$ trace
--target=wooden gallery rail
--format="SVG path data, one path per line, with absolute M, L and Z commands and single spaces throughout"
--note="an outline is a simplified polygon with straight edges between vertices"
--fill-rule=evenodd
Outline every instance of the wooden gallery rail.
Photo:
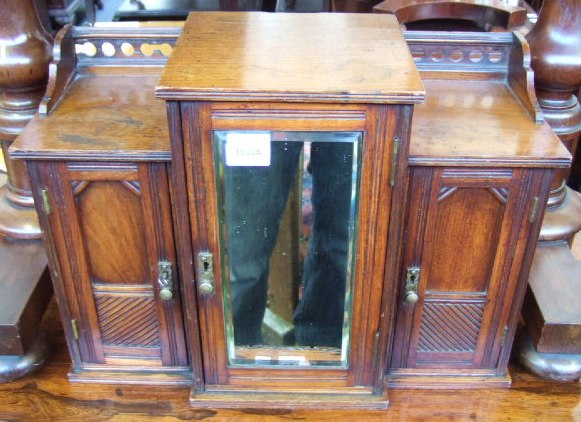
M 388 42 L 408 78 L 394 91 L 365 92 L 365 82 L 377 76 L 368 69 L 341 80 L 357 61 L 335 68 L 337 79 L 354 89 L 337 92 L 327 86 L 329 80 L 307 81 L 302 86 L 317 84 L 318 91 L 293 91 L 295 78 L 306 80 L 317 66 L 293 69 L 294 73 L 265 67 L 263 51 L 272 50 L 271 40 L 284 38 L 292 52 L 329 45 L 321 38 L 308 46 L 272 33 L 273 28 L 302 27 L 301 15 L 215 15 L 198 28 L 193 14 L 176 47 L 182 27 L 122 27 L 66 28 L 57 38 L 48 91 L 40 110 L 11 149 L 11 156 L 28 162 L 58 302 L 72 360 L 71 381 L 192 385 L 191 405 L 227 407 L 386 407 L 388 387 L 469 388 L 510 386 L 507 365 L 553 174 L 570 163 L 570 155 L 542 118 L 533 88 L 528 47 L 520 35 L 509 33 L 455 34 L 405 33 L 406 48 L 394 18 L 386 15 L 342 15 L 349 31 L 332 18 L 316 23 L 339 31 L 347 57 L 373 27 L 391 35 Z M 264 347 L 251 366 L 227 331 L 233 329 L 222 304 L 228 301 L 225 264 L 221 248 L 216 189 L 224 172 L 210 146 L 212 131 L 289 131 L 339 130 L 363 134 L 358 245 L 367 248 L 354 255 L 350 309 L 353 344 L 345 340 L 335 359 L 315 348 L 299 357 L 296 349 L 281 347 L 286 356 Z M 214 30 L 229 21 L 220 36 L 241 39 L 240 32 L 258 42 L 246 44 L 245 56 L 225 45 L 202 52 L 204 30 Z M 342 59 L 306 51 L 321 69 Z M 155 96 L 155 86 L 174 48 L 157 93 L 168 100 L 169 128 L 164 103 Z M 251 78 L 268 68 L 273 79 Z M 370 52 L 383 45 L 371 42 L 360 46 Z M 327 356 L 327 367 L 317 366 L 316 356 Z M 369 218 L 383 206 L 388 208 L 375 221 Z M 181 63 L 190 63 L 195 71 L 182 73 Z M 377 73 L 385 69 L 367 56 Z M 288 91 L 268 91 L 272 86 L 285 86 Z M 200 239 L 210 239 L 199 255 Z M 414 111 L 411 127 L 404 122 Z M 424 84 L 418 83 L 414 62 Z M 349 34 L 362 36 L 356 42 Z

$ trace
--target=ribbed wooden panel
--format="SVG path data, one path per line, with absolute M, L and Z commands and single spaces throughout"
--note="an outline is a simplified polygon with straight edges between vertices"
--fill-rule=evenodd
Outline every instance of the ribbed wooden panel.
M 484 303 L 448 303 L 426 302 L 423 310 L 418 347 L 418 352 L 471 352 L 475 350 L 484 309 Z
M 95 295 L 95 300 L 98 313 L 101 334 L 103 345 L 108 346 L 160 347 L 159 326 L 153 297 L 142 297 L 115 295 Z

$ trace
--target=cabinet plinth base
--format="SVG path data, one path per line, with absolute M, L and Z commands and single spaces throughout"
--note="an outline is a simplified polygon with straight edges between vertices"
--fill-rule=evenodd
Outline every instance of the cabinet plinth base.
M 141 371 L 133 370 L 113 370 L 110 368 L 103 368 L 101 369 L 84 369 L 71 371 L 68 376 L 70 382 L 81 383 L 115 384 L 134 385 L 149 385 L 172 386 L 189 386 L 192 382 L 191 368 L 183 368 L 173 371 L 168 371 L 164 373 L 153 370 L 145 370 Z
M 541 353 L 536 350 L 531 340 L 527 329 L 523 327 L 518 334 L 515 347 L 516 353 L 521 364 L 528 370 L 541 378 L 559 381 L 574 381 L 581 379 L 581 354 L 553 353 Z
M 337 410 L 351 410 L 355 409 L 368 410 L 384 410 L 388 408 L 389 402 L 385 388 L 382 395 L 360 394 L 341 394 L 271 393 L 225 392 L 221 391 L 211 392 L 198 392 L 192 391 L 190 398 L 190 405 L 195 408 L 238 409 L 258 408 L 263 409 L 304 409 Z
M 509 388 L 512 381 L 508 374 L 503 376 L 469 375 L 429 375 L 421 374 L 391 373 L 386 380 L 386 387 L 391 388 L 422 389 L 460 389 L 503 388 Z
M 35 339 L 32 343 L 27 353 L 21 356 L 0 356 L 0 383 L 9 382 L 23 377 L 35 371 L 44 361 L 48 355 L 49 345 L 44 332 L 39 332 Z

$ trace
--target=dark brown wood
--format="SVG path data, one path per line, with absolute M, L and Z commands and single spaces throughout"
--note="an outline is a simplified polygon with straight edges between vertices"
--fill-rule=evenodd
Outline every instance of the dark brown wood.
M 575 353 L 540 353 L 531 340 L 528 330 L 524 327 L 517 333 L 516 344 L 516 350 L 518 354 L 519 361 L 524 365 L 526 369 L 542 378 L 566 382 L 579 380 L 581 377 L 581 354 Z
M 3 47 L 0 62 L 0 141 L 7 174 L 0 174 L 0 282 L 5 292 L 0 298 L 0 382 L 16 379 L 35 369 L 45 358 L 47 350 L 38 326 L 52 293 L 46 267 L 46 257 L 40 239 L 40 232 L 30 190 L 30 184 L 24 163 L 11 160 L 8 154 L 9 147 L 35 112 L 46 82 L 47 68 L 50 57 L 50 40 L 38 19 L 34 1 L 3 1 L 0 17 L 0 43 Z
M 75 364 L 71 379 L 77 381 L 124 382 L 139 382 L 185 384 L 189 383 L 189 370 L 185 347 L 178 278 L 173 279 L 173 298 L 164 302 L 159 296 L 158 271 L 157 262 L 168 261 L 176 266 L 168 183 L 165 164 L 100 163 L 84 162 L 72 163 L 59 162 L 52 164 L 31 164 L 31 172 L 34 176 L 37 198 L 42 198 L 41 190 L 46 189 L 52 212 L 41 209 L 43 225 L 51 241 L 46 243 L 52 256 L 58 256 L 58 262 L 50 262 L 54 272 L 55 288 L 64 299 L 69 309 L 61 309 L 63 319 L 72 331 L 69 345 Z
M 454 21 L 471 21 L 484 30 L 494 30 L 505 29 L 512 30 L 525 24 L 527 17 L 527 10 L 519 5 L 515 5 L 499 0 L 470 0 L 454 1 L 432 0 L 385 0 L 373 7 L 373 13 L 385 13 L 394 14 L 402 25 L 437 19 L 447 19 L 450 30 L 454 30 Z
M 553 0 L 544 2 L 536 25 L 526 37 L 531 47 L 532 56 L 531 65 L 535 72 L 535 83 L 540 105 L 548 123 L 574 156 L 581 131 L 581 110 L 575 92 L 581 85 L 581 76 L 579 60 L 581 56 L 581 47 L 577 41 L 581 35 L 581 10 L 577 1 Z M 557 175 L 553 183 L 549 206 L 549 213 L 559 213 L 555 208 L 561 208 L 567 194 L 565 182 L 570 170 L 562 170 Z M 581 226 L 567 221 L 568 231 L 563 239 L 570 240 L 574 234 Z M 544 239 L 543 233 L 551 228 L 545 223 L 540 240 Z M 571 195 L 577 194 L 571 191 Z M 577 213 L 581 212 L 578 208 Z
M 45 336 L 39 329 L 39 325 L 52 294 L 49 275 L 46 268 L 47 260 L 41 241 L 27 241 L 9 240 L 0 238 L 0 278 L 4 292 L 0 308 L 0 382 L 6 382 L 20 378 L 37 369 L 40 364 L 44 361 L 48 353 L 48 343 Z M 0 174 L 0 181 L 5 181 L 6 177 Z
M 21 239 L 40 239 L 40 232 L 33 206 L 30 184 L 24 163 L 10 160 L 8 150 L 14 140 L 21 132 L 36 111 L 46 85 L 48 65 L 51 59 L 51 40 L 38 19 L 34 0 L 22 1 L 6 1 L 3 5 L 3 12 L 0 18 L 0 37 L 7 46 L 3 54 L 6 59 L 0 63 L 0 91 L 2 95 L 0 102 L 0 140 L 8 172 L 8 182 L 0 188 L 0 236 Z
M 380 0 L 332 0 L 332 12 L 351 13 L 370 13 L 374 5 L 380 2 Z
M 30 161 L 29 169 L 35 182 L 34 193 L 46 235 L 45 244 L 50 257 L 53 279 L 73 363 L 71 380 L 82 382 L 105 382 L 185 385 L 190 383 L 191 376 L 182 311 L 180 280 L 174 241 L 173 217 L 168 168 L 167 129 L 162 102 L 154 98 L 153 85 L 171 45 L 163 42 L 165 37 L 175 41 L 170 31 L 155 26 L 151 31 L 160 35 L 154 42 L 138 28 L 127 31 L 122 28 L 124 49 L 120 39 L 111 44 L 112 31 L 95 30 L 91 39 L 83 28 L 62 31 L 57 38 L 60 43 L 56 62 L 52 65 L 48 96 L 43 105 L 43 115 L 38 115 L 14 148 L 14 156 L 24 155 L 40 161 Z M 173 267 L 172 298 L 162 300 L 158 263 L 167 260 Z M 110 73 L 96 77 L 94 63 L 112 62 L 116 65 L 105 67 Z M 78 55 L 71 46 L 75 44 L 86 47 Z M 145 63 L 149 66 L 145 71 L 131 66 Z M 66 102 L 61 95 L 66 91 Z
M 565 183 L 570 169 L 561 169 L 555 176 L 552 183 L 547 212 L 544 219 L 538 247 L 529 280 L 529 288 L 523 310 L 526 326 L 524 333 L 530 334 L 534 351 L 526 338 L 519 342 L 518 354 L 524 365 L 538 374 L 555 379 L 569 379 L 578 377 L 581 347 L 581 314 L 578 310 L 578 298 L 576 286 L 581 268 L 569 248 L 575 233 L 581 230 L 581 194 L 567 187 Z M 581 47 L 575 40 L 581 37 L 581 8 L 578 2 L 562 0 L 551 0 L 543 2 L 537 24 L 527 36 L 531 47 L 532 57 L 531 65 L 535 71 L 535 83 L 540 106 L 547 121 L 569 151 L 575 156 L 581 128 L 581 109 L 575 92 L 581 85 L 581 66 L 579 62 Z M 574 363 L 562 366 L 563 359 Z

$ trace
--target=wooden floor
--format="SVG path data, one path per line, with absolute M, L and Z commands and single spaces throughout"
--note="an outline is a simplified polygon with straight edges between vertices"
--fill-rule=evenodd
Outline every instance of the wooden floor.
M 0 384 L 0 421 L 140 421 L 145 420 L 168 421 L 200 420 L 213 421 L 282 421 L 297 420 L 320 421 L 482 421 L 581 421 L 581 388 L 579 383 L 560 383 L 543 381 L 525 372 L 516 364 L 511 364 L 512 388 L 504 389 L 452 391 L 390 390 L 391 406 L 387 411 L 375 412 L 289 411 L 266 411 L 255 409 L 236 411 L 193 410 L 188 405 L 188 388 L 114 386 L 73 384 L 68 382 L 67 373 L 70 363 L 54 302 L 45 316 L 44 325 L 52 344 L 52 352 L 47 362 L 33 375 L 12 383 Z

